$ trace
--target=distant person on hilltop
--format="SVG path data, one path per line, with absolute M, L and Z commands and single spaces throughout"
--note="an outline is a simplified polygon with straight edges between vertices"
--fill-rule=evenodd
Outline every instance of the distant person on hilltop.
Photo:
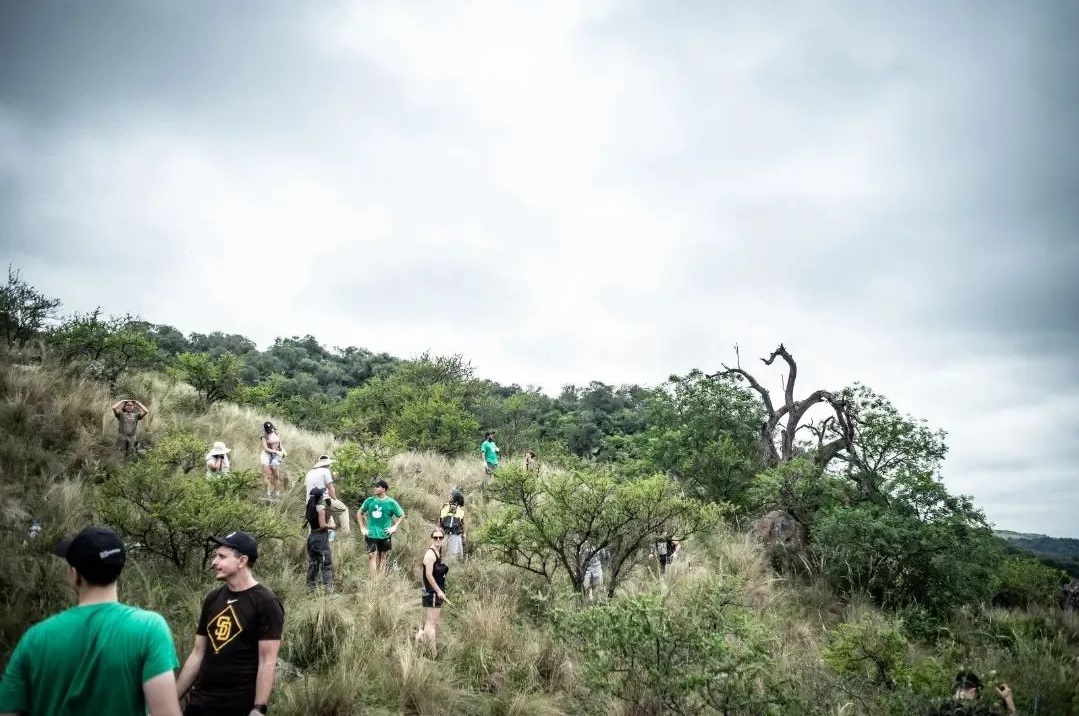
M 69 578 L 77 593 L 78 604 L 33 626 L 20 637 L 0 682 L 0 713 L 36 716 L 105 714 L 117 716 L 180 716 L 173 669 L 178 666 L 171 630 L 161 615 L 118 602 L 117 581 L 126 561 L 126 548 L 119 534 L 105 527 L 87 527 L 73 538 L 61 541 L 53 552 L 67 561 Z
M 1001 716 L 1001 712 L 983 703 L 979 704 L 982 694 L 982 682 L 974 672 L 967 671 L 959 673 L 956 677 L 955 688 L 953 698 L 941 704 L 933 714 L 937 716 Z M 999 683 L 994 690 L 1005 706 L 1007 716 L 1013 716 L 1018 713 L 1011 690 L 1007 684 Z
M 357 513 L 357 521 L 365 538 L 369 559 L 370 572 L 373 577 L 379 570 L 385 571 L 392 548 L 392 537 L 404 517 L 404 512 L 398 502 L 386 494 L 389 486 L 385 479 L 375 479 L 372 486 L 375 494 L 364 501 Z
M 525 452 L 525 470 L 531 472 L 538 472 L 539 468 L 539 462 L 535 452 L 531 448 Z
M 215 477 L 226 474 L 230 471 L 230 462 L 228 456 L 230 449 L 226 447 L 225 443 L 221 441 L 217 441 L 212 446 L 206 457 L 206 473 L 208 477 Z
M 268 421 L 263 424 L 263 433 L 261 437 L 262 449 L 260 456 L 260 462 L 263 476 L 267 489 L 266 498 L 280 498 L 281 481 L 280 470 L 283 459 L 287 454 L 283 448 L 280 436 L 273 422 Z
M 316 488 L 322 489 L 330 500 L 327 517 L 332 528 L 339 529 L 344 534 L 350 534 L 350 524 L 347 506 L 337 498 L 335 485 L 330 467 L 333 461 L 328 455 L 321 455 L 305 477 L 305 494 L 310 495 L 312 490 Z
M 484 462 L 484 476 L 482 485 L 484 489 L 488 486 L 499 465 L 500 459 L 500 450 L 495 442 L 495 435 L 494 431 L 488 431 L 485 435 L 485 439 L 480 447 Z
M 125 458 L 137 455 L 138 447 L 138 433 L 139 423 L 148 415 L 149 411 L 141 402 L 133 399 L 120 399 L 111 408 L 118 422 L 118 434 L 117 449 L 121 451 Z

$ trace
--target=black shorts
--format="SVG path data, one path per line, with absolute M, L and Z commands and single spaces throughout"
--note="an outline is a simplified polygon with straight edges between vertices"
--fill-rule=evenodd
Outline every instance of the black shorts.
M 249 716 L 253 707 L 223 707 L 188 705 L 183 712 L 184 716 Z
M 425 589 L 421 589 L 422 599 L 421 597 L 422 606 L 426 608 L 441 608 L 445 601 L 439 597 L 437 593 L 433 591 L 429 591 Z
M 392 547 L 391 537 L 387 537 L 382 539 L 373 539 L 369 537 L 365 537 L 365 540 L 368 553 L 385 553 L 391 551 Z

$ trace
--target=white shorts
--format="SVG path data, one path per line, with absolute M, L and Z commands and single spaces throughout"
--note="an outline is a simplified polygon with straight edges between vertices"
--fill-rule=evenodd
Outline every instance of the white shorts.
M 282 462 L 281 454 L 272 454 L 262 450 L 260 457 L 260 464 L 264 466 L 280 466 Z
M 601 586 L 603 583 L 603 576 L 602 567 L 591 567 L 585 572 L 583 583 L 584 588 L 595 587 Z

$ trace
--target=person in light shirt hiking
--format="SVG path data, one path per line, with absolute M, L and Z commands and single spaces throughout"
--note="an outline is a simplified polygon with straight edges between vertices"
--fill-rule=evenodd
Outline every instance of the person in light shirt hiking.
M 207 477 L 214 477 L 226 474 L 230 471 L 230 462 L 228 456 L 230 449 L 226 447 L 225 443 L 221 441 L 215 442 L 206 456 L 206 471 Z
M 260 463 L 264 480 L 267 488 L 266 498 L 280 498 L 281 480 L 281 465 L 284 458 L 287 454 L 283 448 L 281 439 L 276 427 L 272 422 L 266 421 L 263 426 L 263 433 L 261 437 L 261 444 Z
M 331 469 L 333 459 L 326 455 L 321 455 L 307 474 L 305 478 L 305 494 L 310 495 L 312 490 L 318 488 L 323 490 L 330 501 L 327 516 L 330 526 L 344 534 L 350 534 L 351 527 L 347 508 L 343 502 L 338 499 Z
M 139 423 L 148 415 L 149 411 L 141 402 L 133 399 L 123 399 L 111 406 L 112 411 L 118 422 L 118 428 L 117 449 L 126 457 L 132 457 L 138 454 L 138 439 Z
M 392 537 L 404 517 L 404 511 L 395 499 L 387 496 L 388 484 L 385 479 L 376 479 L 373 483 L 372 487 L 375 494 L 364 501 L 357 513 L 357 520 L 364 536 L 369 557 L 369 566 L 372 577 L 380 570 L 385 570 L 389 559 L 389 553 L 392 549 Z

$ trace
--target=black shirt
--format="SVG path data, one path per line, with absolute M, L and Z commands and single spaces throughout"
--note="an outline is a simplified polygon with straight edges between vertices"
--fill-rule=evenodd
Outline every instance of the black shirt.
M 436 592 L 435 585 L 441 590 L 444 592 L 446 587 L 446 576 L 450 568 L 443 562 L 440 551 L 429 547 L 428 550 L 434 553 L 436 557 L 435 563 L 432 566 L 432 574 L 434 578 L 435 586 L 431 584 L 427 574 L 426 565 L 423 566 L 422 577 L 425 590 L 429 592 Z
M 247 708 L 253 707 L 259 659 L 258 644 L 260 640 L 281 640 L 284 616 L 281 602 L 270 589 L 257 583 L 254 587 L 235 593 L 225 585 L 211 592 L 204 601 L 196 633 L 207 638 L 208 642 L 190 700 L 190 705 Z

